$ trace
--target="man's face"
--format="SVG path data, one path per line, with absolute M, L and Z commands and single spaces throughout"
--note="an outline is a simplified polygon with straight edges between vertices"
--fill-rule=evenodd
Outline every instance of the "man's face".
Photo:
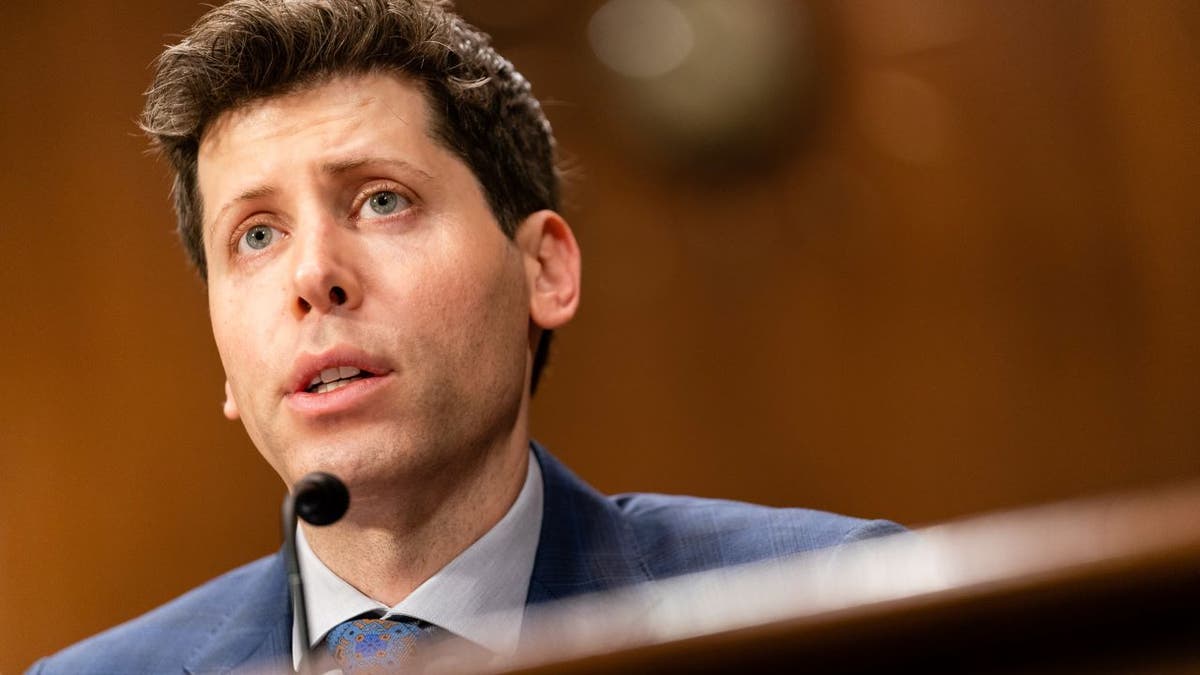
M 198 175 L 204 215 L 204 245 L 208 263 L 209 304 L 215 340 L 228 378 L 226 415 L 241 418 L 253 442 L 289 485 L 310 470 L 336 471 L 352 486 L 378 480 L 394 482 L 446 469 L 502 442 L 512 433 L 524 401 L 530 350 L 528 256 L 501 232 L 469 167 L 433 139 L 422 90 L 391 74 L 346 76 L 297 93 L 263 100 L 220 116 L 201 140 Z

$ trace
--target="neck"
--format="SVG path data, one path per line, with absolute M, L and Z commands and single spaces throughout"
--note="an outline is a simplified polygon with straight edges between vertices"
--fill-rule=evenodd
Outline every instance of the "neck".
M 389 606 L 397 604 L 487 532 L 508 512 L 524 484 L 529 458 L 527 432 L 515 432 L 490 446 L 466 454 L 461 461 L 451 462 L 382 493 L 353 494 L 351 510 L 339 524 L 321 529 L 304 524 L 306 538 L 316 555 L 336 574 L 369 597 Z

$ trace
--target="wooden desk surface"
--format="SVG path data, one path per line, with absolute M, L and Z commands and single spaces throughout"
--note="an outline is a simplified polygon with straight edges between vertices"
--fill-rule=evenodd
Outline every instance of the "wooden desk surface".
M 505 666 L 508 672 L 538 673 L 807 671 L 812 672 L 879 672 L 903 669 L 988 672 L 1200 672 L 1200 484 L 1192 483 L 1144 493 L 1078 501 L 976 518 L 786 561 L 682 577 L 635 589 L 565 602 L 531 618 L 535 646 Z

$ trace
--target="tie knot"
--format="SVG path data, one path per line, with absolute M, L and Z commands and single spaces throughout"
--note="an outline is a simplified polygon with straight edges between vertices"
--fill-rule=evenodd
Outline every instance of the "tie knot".
M 394 672 L 400 667 L 413 660 L 419 643 L 429 641 L 435 638 L 440 629 L 432 624 L 409 618 L 394 620 L 371 618 L 360 618 L 344 622 L 333 628 L 326 638 L 326 644 L 335 663 L 346 673 L 375 673 Z

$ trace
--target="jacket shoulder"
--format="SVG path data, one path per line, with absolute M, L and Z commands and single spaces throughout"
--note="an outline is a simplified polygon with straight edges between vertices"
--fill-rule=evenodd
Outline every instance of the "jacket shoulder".
M 29 670 L 29 674 L 72 673 L 149 673 L 182 672 L 185 661 L 210 634 L 208 627 L 220 624 L 229 613 L 231 607 L 246 597 L 249 589 L 263 589 L 282 569 L 277 556 L 268 556 L 224 574 L 147 613 L 66 648 L 35 663 Z
M 733 501 L 653 494 L 637 493 L 612 496 L 612 501 L 621 511 L 635 535 L 639 548 L 652 576 L 657 578 L 787 556 L 905 531 L 900 525 L 886 520 L 864 520 L 816 510 L 793 508 L 775 508 Z

